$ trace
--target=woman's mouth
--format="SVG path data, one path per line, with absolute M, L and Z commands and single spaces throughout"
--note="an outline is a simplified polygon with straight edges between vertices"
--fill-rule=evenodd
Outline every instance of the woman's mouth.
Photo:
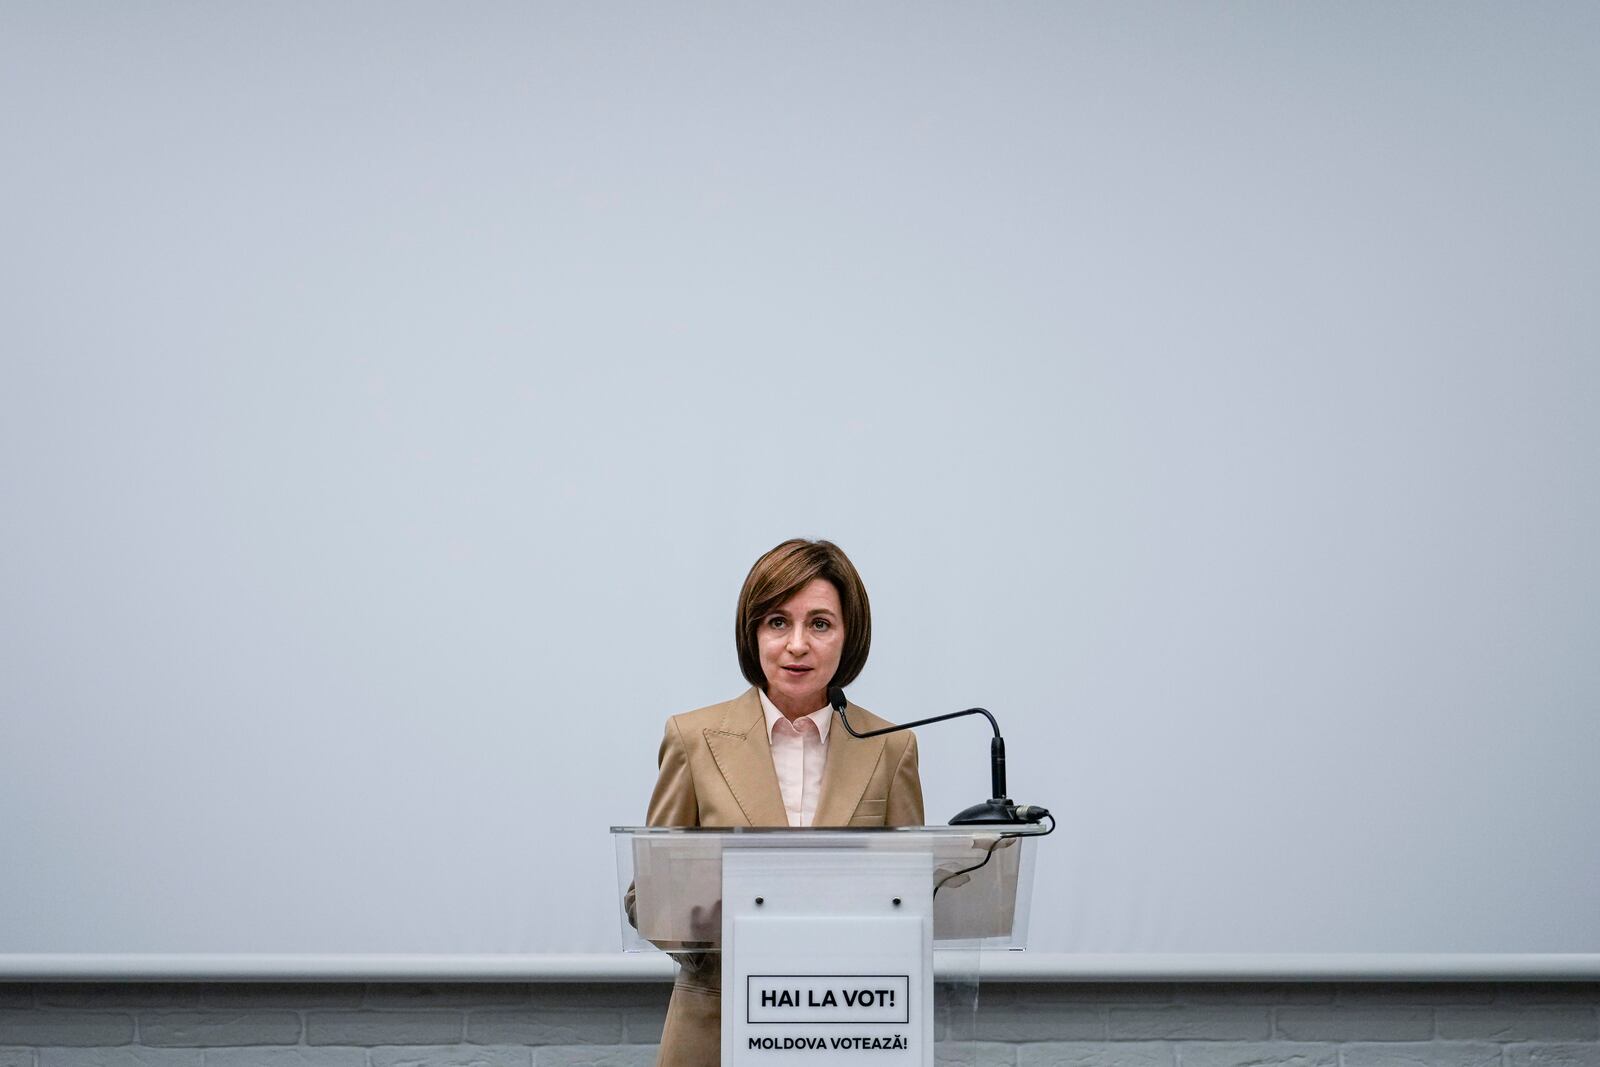
M 811 672 L 812 668 L 804 666 L 783 666 L 781 669 L 793 675 L 798 675 Z

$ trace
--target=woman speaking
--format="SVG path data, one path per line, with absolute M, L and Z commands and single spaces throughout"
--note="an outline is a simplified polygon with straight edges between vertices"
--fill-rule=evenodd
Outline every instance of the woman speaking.
M 827 687 L 850 685 L 866 663 L 871 637 L 870 607 L 865 588 L 849 558 L 832 542 L 795 539 L 783 542 L 758 559 L 746 577 L 738 600 L 735 635 L 740 668 L 753 687 L 734 699 L 669 718 L 659 753 L 659 777 L 649 802 L 649 826 L 761 827 L 900 826 L 924 824 L 915 738 L 910 730 L 864 740 L 832 727 Z M 663 1032 L 658 1067 L 713 1067 L 720 1062 L 720 956 L 705 954 L 682 957 Z M 891 725 L 852 704 L 846 709 L 860 733 Z

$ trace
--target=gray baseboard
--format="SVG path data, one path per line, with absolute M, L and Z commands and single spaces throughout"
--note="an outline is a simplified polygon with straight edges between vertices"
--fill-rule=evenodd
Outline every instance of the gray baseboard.
M 0 983 L 0 1067 L 649 1067 L 653 1062 L 669 992 L 655 982 L 548 983 L 11 983 Z M 1600 982 L 1014 982 L 984 986 L 974 1014 L 953 1013 L 945 1022 L 941 1052 L 949 1062 L 1016 1067 L 1145 1067 L 1374 1067 L 1387 1064 L 1462 1067 L 1600 1067 Z

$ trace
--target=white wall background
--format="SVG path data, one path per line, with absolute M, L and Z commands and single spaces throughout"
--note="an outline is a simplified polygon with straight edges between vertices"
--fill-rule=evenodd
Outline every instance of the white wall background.
M 0 952 L 581 952 L 615 947 L 609 824 L 642 821 L 663 717 L 738 693 L 731 610 L 746 567 L 785 536 L 828 536 L 852 553 L 874 597 L 875 651 L 852 697 L 901 720 L 983 702 L 1008 730 L 1013 794 L 1062 814 L 1041 854 L 1033 948 L 1096 952 L 1599 951 L 1600 437 L 1600 198 L 1600 10 L 1588 4 L 68 4 L 11 2 L 0 14 Z M 984 732 L 971 723 L 921 732 L 930 815 L 941 820 L 987 791 Z

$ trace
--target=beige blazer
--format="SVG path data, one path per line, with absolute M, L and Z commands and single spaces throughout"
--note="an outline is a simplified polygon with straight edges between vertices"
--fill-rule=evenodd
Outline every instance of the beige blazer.
M 788 826 L 787 817 L 775 771 L 758 691 L 754 687 L 733 700 L 669 718 L 659 753 L 659 772 L 646 820 L 651 826 Z M 923 826 L 924 816 L 915 737 L 908 731 L 863 740 L 853 737 L 836 721 L 830 728 L 822 787 L 813 826 Z M 684 954 L 673 991 L 657 1061 L 658 1067 L 716 1067 L 720 1062 L 720 957 L 715 954 Z M 852 703 L 845 709 L 853 727 L 863 732 L 891 725 Z

